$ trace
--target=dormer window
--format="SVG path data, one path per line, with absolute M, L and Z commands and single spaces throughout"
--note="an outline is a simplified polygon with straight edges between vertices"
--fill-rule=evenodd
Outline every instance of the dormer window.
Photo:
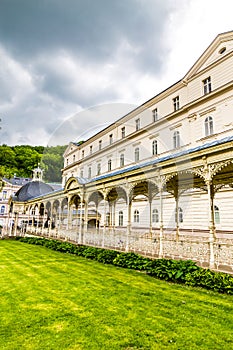
M 210 93 L 212 91 L 211 82 L 211 77 L 209 77 L 203 80 L 203 89 L 204 95 Z

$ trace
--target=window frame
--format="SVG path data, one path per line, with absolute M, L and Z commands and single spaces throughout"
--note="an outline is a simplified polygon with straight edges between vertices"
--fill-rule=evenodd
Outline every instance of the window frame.
M 175 130 L 173 134 L 173 148 L 176 149 L 180 148 L 181 147 L 180 136 L 180 132 L 179 130 Z
M 123 212 L 124 211 L 120 210 L 118 216 L 118 222 L 119 226 L 123 227 L 121 226 L 123 226 L 123 222 L 124 218 Z
M 134 151 L 134 158 L 135 162 L 139 162 L 140 156 L 140 154 L 139 147 L 136 147 Z
M 173 98 L 173 105 L 174 111 L 176 111 L 180 109 L 180 102 L 179 95 Z
M 140 118 L 137 118 L 135 121 L 135 125 L 136 131 L 139 131 L 140 129 Z
M 139 223 L 140 221 L 140 214 L 138 209 L 135 209 L 134 212 L 134 223 Z
M 158 119 L 158 108 L 157 107 L 153 109 L 152 112 L 152 116 L 153 122 L 156 122 Z
M 208 116 L 205 118 L 204 125 L 205 131 L 205 135 L 206 137 L 210 136 L 214 134 L 214 124 L 213 126 L 214 120 L 212 116 Z
M 157 140 L 153 140 L 152 143 L 152 153 L 153 157 L 154 155 L 158 155 L 158 141 Z
M 210 76 L 206 78 L 202 81 L 203 85 L 203 94 L 206 95 L 210 93 L 211 91 L 212 93 L 212 85 L 211 78 Z

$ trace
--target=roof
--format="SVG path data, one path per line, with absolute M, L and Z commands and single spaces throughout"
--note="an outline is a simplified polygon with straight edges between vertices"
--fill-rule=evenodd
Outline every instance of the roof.
M 30 178 L 16 177 L 9 179 L 8 179 L 4 177 L 3 180 L 5 182 L 15 186 L 22 186 L 26 184 L 31 181 L 33 180 Z
M 27 183 L 24 185 L 18 190 L 13 198 L 14 201 L 24 202 L 38 196 L 47 194 L 53 192 L 54 190 L 51 186 L 41 181 L 32 181 L 28 183 Z
M 100 180 L 117 175 L 126 173 L 130 171 L 146 167 L 146 166 L 158 164 L 163 162 L 164 161 L 180 157 L 181 156 L 193 153 L 202 150 L 221 144 L 228 142 L 233 141 L 233 136 L 229 136 L 222 139 L 213 141 L 199 146 L 181 151 L 162 157 L 154 159 L 127 167 L 114 171 L 110 173 L 104 174 L 91 179 L 82 179 L 82 184 L 87 183 L 88 183 Z M 81 178 L 77 178 L 78 182 Z

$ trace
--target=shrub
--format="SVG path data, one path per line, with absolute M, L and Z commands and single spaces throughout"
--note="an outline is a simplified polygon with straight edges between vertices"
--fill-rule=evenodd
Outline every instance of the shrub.
M 117 257 L 113 260 L 113 263 L 114 265 L 126 268 L 140 270 L 145 270 L 148 265 L 150 265 L 152 260 L 148 258 L 145 258 L 137 254 L 133 253 L 118 253 Z
M 201 287 L 223 293 L 233 294 L 233 277 L 224 273 L 216 272 L 198 267 L 195 262 L 188 260 L 156 259 L 153 260 L 134 253 L 118 253 L 120 252 L 105 249 L 81 245 L 77 245 L 67 242 L 61 242 L 61 241 L 44 238 L 30 237 L 15 237 L 19 241 L 31 244 L 41 245 L 54 250 L 68 253 L 94 260 L 107 264 L 112 264 L 121 267 L 138 270 L 144 270 L 148 275 L 168 281 L 179 283 L 184 283 L 187 285 Z
M 185 278 L 185 283 L 188 285 L 201 287 L 223 293 L 232 294 L 233 294 L 233 277 L 227 274 L 219 272 L 215 272 L 208 269 L 200 269 L 190 273 L 188 273 Z
M 104 248 L 97 256 L 97 261 L 105 264 L 113 264 L 114 259 L 117 257 L 118 253 L 117 251 L 108 250 L 104 250 Z

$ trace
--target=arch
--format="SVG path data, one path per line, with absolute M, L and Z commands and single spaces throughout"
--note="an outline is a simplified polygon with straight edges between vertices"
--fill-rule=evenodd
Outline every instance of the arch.
M 141 180 L 143 181 L 136 182 L 130 192 L 130 200 L 132 201 L 136 196 L 141 195 L 142 195 L 148 198 L 148 199 L 152 199 L 158 192 L 158 187 L 155 183 L 150 180 Z
M 93 192 L 89 195 L 87 199 L 87 203 L 94 202 L 96 206 L 97 205 L 104 199 L 104 196 L 102 192 L 100 191 L 96 191 L 94 192 Z
M 77 209 L 81 201 L 81 199 L 79 195 L 78 194 L 74 194 L 70 199 L 69 202 L 69 206 L 75 206 L 76 210 Z
M 108 193 L 106 197 L 106 198 L 108 202 L 112 202 L 116 201 L 120 199 L 125 199 L 123 200 L 127 201 L 127 195 L 126 191 L 123 187 L 119 186 L 113 188 L 111 188 Z
M 64 189 L 64 191 L 67 191 L 71 189 L 77 188 L 81 187 L 80 186 L 79 182 L 77 178 L 73 176 L 72 176 L 70 177 L 69 177 L 65 184 Z

